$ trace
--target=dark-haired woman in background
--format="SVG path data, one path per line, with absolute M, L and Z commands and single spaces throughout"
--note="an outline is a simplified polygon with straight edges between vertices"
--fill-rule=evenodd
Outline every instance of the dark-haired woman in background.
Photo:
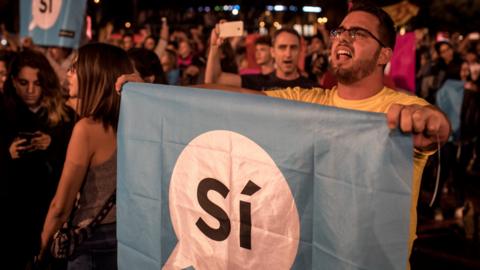
M 6 179 L 2 179 L 3 188 L 7 191 L 6 199 L 10 203 L 6 209 L 6 215 L 2 226 L 6 227 L 5 236 L 8 250 L 5 254 L 7 259 L 12 265 L 10 269 L 23 269 L 39 251 L 40 241 L 39 235 L 51 199 L 56 189 L 65 158 L 66 149 L 73 126 L 75 115 L 74 111 L 66 106 L 58 78 L 44 55 L 38 52 L 26 49 L 16 55 L 11 64 L 11 72 L 4 85 L 4 99 L 2 103 L 6 130 L 2 131 L 8 150 L 1 153 L 6 161 Z

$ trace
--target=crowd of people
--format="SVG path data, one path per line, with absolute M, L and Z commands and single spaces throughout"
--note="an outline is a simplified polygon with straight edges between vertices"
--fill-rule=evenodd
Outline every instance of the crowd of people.
M 67 261 L 49 259 L 49 244 L 54 233 L 66 222 L 79 227 L 89 225 L 116 188 L 116 136 L 122 84 L 128 81 L 221 89 L 269 96 L 357 110 L 385 113 L 390 128 L 399 127 L 404 133 L 413 133 L 414 149 L 414 168 L 409 248 L 414 244 L 417 222 L 417 206 L 422 179 L 432 179 L 438 166 L 425 164 L 435 164 L 436 145 L 447 143 L 442 150 L 441 187 L 454 186 L 458 196 L 458 218 L 462 218 L 464 212 L 480 207 L 475 180 L 480 174 L 480 156 L 477 140 L 480 130 L 478 103 L 480 41 L 475 32 L 461 39 L 457 34 L 441 40 L 431 40 L 428 34 L 418 37 L 417 44 L 416 94 L 409 94 L 401 89 L 385 86 L 385 67 L 392 57 L 396 34 L 393 21 L 382 9 L 368 5 L 354 5 L 338 27 L 328 32 L 323 24 L 318 25 L 317 35 L 307 39 L 291 28 L 285 27 L 266 35 L 253 34 L 226 39 L 218 37 L 218 24 L 212 29 L 206 29 L 200 25 L 187 31 L 170 31 L 167 20 L 162 20 L 159 33 L 125 34 L 119 39 L 114 39 L 108 34 L 75 50 L 67 48 L 39 46 L 26 37 L 20 42 L 10 41 L 11 47 L 0 50 L 0 176 L 4 184 L 0 196 L 5 220 L 1 224 L 8 249 L 2 253 L 4 263 L 11 269 L 31 269 L 35 266 L 45 266 L 51 269 L 65 269 Z M 68 269 L 88 269 L 93 260 L 99 269 L 116 269 L 116 214 L 114 206 L 100 222 L 92 236 L 82 242 L 68 261 Z M 451 136 L 450 124 L 445 114 L 436 108 L 436 94 L 447 80 L 463 81 L 464 94 L 459 136 Z M 466 232 L 466 237 L 473 238 L 478 229 L 477 229 Z M 441 208 L 437 197 L 437 208 L 441 213 Z
M 479 214 L 478 209 L 480 205 L 478 201 L 479 187 L 475 180 L 480 176 L 479 164 L 476 158 L 479 149 L 476 143 L 477 139 L 480 134 L 479 124 L 480 117 L 478 88 L 480 84 L 480 38 L 477 32 L 469 33 L 464 36 L 454 32 L 448 38 L 443 34 L 433 38 L 420 32 L 417 43 L 416 94 L 431 103 L 442 107 L 444 101 L 437 96 L 444 93 L 454 92 L 455 88 L 462 90 L 462 102 L 455 108 L 459 113 L 459 117 L 457 126 L 446 145 L 442 147 L 440 161 L 434 156 L 425 170 L 425 178 L 433 180 L 440 169 L 440 181 L 438 189 L 438 197 L 434 202 L 431 213 L 436 221 L 440 221 L 444 219 L 445 214 L 454 217 L 462 223 L 473 225 L 465 227 L 467 239 L 478 237 Z M 442 196 L 446 197 L 447 193 L 455 198 L 453 214 L 442 206 Z

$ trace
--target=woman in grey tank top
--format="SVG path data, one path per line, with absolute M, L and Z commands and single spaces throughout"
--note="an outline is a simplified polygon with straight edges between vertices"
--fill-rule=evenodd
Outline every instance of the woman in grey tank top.
M 41 236 L 41 251 L 38 257 L 41 260 L 48 249 L 48 243 L 56 231 L 70 218 L 74 226 L 83 227 L 89 224 L 102 208 L 116 188 L 116 134 L 119 114 L 120 96 L 115 91 L 115 82 L 119 75 L 133 73 L 133 68 L 127 54 L 121 49 L 111 45 L 98 43 L 84 45 L 78 51 L 78 57 L 74 59 L 67 75 L 70 96 L 77 98 L 77 112 L 81 117 L 75 126 L 69 144 L 63 171 L 55 196 L 52 201 L 46 218 Z M 92 235 L 77 247 L 68 262 L 68 269 L 117 269 L 116 214 L 114 206 L 95 229 Z

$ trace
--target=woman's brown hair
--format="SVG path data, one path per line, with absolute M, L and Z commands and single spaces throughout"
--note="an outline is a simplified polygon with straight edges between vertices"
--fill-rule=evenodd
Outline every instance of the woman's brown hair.
M 117 130 L 120 104 L 120 97 L 115 90 L 115 84 L 116 80 L 120 75 L 133 73 L 133 67 L 125 51 L 118 47 L 112 45 L 101 43 L 93 43 L 82 46 L 78 51 L 78 58 L 76 63 L 74 64 L 77 72 L 78 83 L 79 113 L 81 117 L 88 117 L 102 122 L 105 128 L 112 126 L 115 131 Z
M 45 56 L 41 53 L 33 50 L 25 49 L 17 54 L 11 64 L 11 72 L 9 77 L 5 83 L 6 96 L 16 96 L 13 84 L 13 79 L 18 77 L 19 73 L 24 67 L 28 67 L 38 69 L 38 78 L 42 91 L 41 102 L 41 106 L 46 109 L 48 125 L 53 127 L 57 125 L 61 120 L 66 122 L 70 121 L 65 102 L 62 89 L 58 78 L 55 72 Z

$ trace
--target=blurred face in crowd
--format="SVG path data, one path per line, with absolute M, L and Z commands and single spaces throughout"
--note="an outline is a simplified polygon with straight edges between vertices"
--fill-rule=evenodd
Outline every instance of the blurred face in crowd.
M 38 76 L 39 70 L 35 68 L 32 68 L 28 66 L 24 66 L 20 71 L 17 78 L 16 76 L 13 81 L 17 94 L 27 106 L 31 109 L 35 109 L 39 107 L 41 99 L 42 93 L 42 88 Z
M 77 98 L 78 94 L 78 86 L 77 67 L 77 57 L 75 57 L 72 61 L 72 63 L 67 73 L 68 91 L 69 97 L 73 98 Z
M 449 63 L 453 60 L 454 53 L 452 48 L 447 44 L 442 44 L 439 49 L 439 54 L 442 59 L 448 64 Z
M 48 47 L 48 52 L 52 59 L 59 63 L 65 59 L 67 57 L 66 52 L 66 51 L 61 48 L 57 47 L 50 47 L 49 49 Z
M 314 53 L 322 53 L 325 49 L 323 42 L 318 37 L 314 37 L 311 42 L 310 47 L 311 52 Z
M 332 69 L 339 82 L 346 84 L 350 84 L 358 81 L 372 74 L 379 66 L 383 73 L 383 62 L 379 63 L 379 57 L 382 47 L 377 41 L 368 34 L 368 31 L 377 38 L 380 36 L 379 29 L 379 21 L 374 15 L 361 11 L 355 11 L 348 14 L 344 19 L 340 26 L 342 29 L 354 29 L 352 28 L 362 29 L 361 31 L 357 31 L 353 39 L 346 30 L 336 37 L 332 37 L 331 64 Z
M 134 47 L 134 42 L 132 36 L 126 35 L 128 36 L 124 36 L 122 40 L 123 45 L 123 49 L 126 51 L 130 50 L 129 49 Z
M 293 34 L 286 32 L 282 32 L 275 38 L 273 46 L 271 53 L 274 59 L 275 59 L 277 76 L 283 77 L 296 76 L 298 75 L 297 68 L 298 61 L 300 49 L 300 42 L 297 36 Z
M 478 59 L 476 54 L 473 52 L 467 52 L 465 56 L 465 61 L 469 63 L 470 64 L 477 63 Z
M 178 53 L 182 58 L 184 58 L 188 57 L 191 53 L 191 47 L 189 43 L 190 42 L 185 41 L 181 41 L 179 44 Z
M 420 56 L 420 65 L 422 66 L 424 66 L 430 63 L 429 62 L 430 60 L 428 55 L 426 54 L 428 53 L 422 53 Z
M 265 44 L 258 44 L 256 45 L 255 46 L 255 58 L 256 64 L 261 66 L 262 65 L 269 64 L 272 59 L 271 53 L 270 48 L 271 50 L 271 47 Z
M 460 73 L 460 77 L 462 81 L 467 81 L 468 78 L 470 74 L 470 70 L 469 65 L 467 62 L 463 62 L 461 66 Z
M 5 82 L 7 78 L 7 69 L 5 61 L 0 61 L 0 92 L 3 92 L 4 81 Z
M 155 45 L 155 40 L 151 37 L 147 37 L 145 41 L 144 42 L 144 48 L 150 50 L 154 50 L 156 43 Z

